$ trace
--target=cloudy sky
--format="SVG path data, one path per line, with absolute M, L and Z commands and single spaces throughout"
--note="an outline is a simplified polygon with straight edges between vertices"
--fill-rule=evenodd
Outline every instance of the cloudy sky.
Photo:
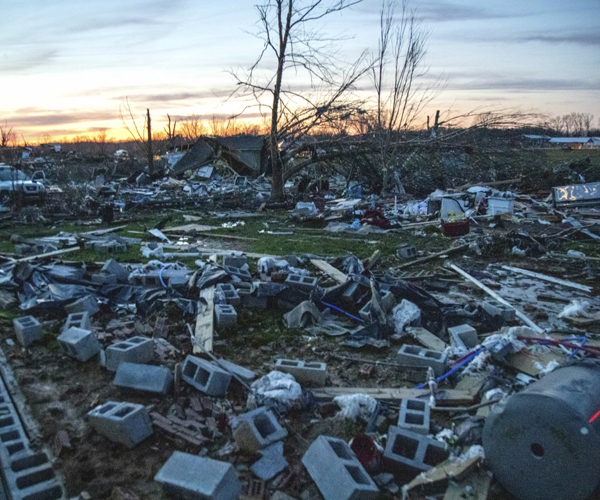
M 46 134 L 58 138 L 108 129 L 111 136 L 125 138 L 119 117 L 119 106 L 127 96 L 133 110 L 141 115 L 149 107 L 157 122 L 170 115 L 225 115 L 242 109 L 243 103 L 225 100 L 235 83 L 228 70 L 250 66 L 262 46 L 250 33 L 255 27 L 256 15 L 252 0 L 62 0 L 19 0 L 5 3 L 0 24 L 0 121 L 32 141 Z M 514 107 L 554 114 L 588 112 L 600 119 L 600 0 L 505 0 L 501 1 L 461 0 L 412 0 L 411 6 L 418 9 L 430 34 L 426 61 L 431 79 L 443 74 L 448 78 L 446 90 L 436 99 L 435 108 L 465 111 L 480 107 Z M 341 57 L 352 59 L 365 49 L 377 47 L 380 0 L 367 0 L 327 22 L 329 33 L 345 33 Z M 360 85 L 365 92 L 369 85 L 367 80 Z

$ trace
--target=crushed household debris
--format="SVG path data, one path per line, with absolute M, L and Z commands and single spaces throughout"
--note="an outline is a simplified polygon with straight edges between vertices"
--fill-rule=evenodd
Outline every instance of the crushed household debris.
M 334 197 L 339 184 L 331 177 L 327 191 L 299 196 L 284 213 L 264 210 L 270 187 L 263 178 L 218 177 L 213 168 L 203 170 L 203 191 L 177 181 L 136 177 L 137 188 L 112 185 L 113 226 L 83 231 L 48 228 L 40 235 L 27 230 L 6 240 L 0 268 L 0 295 L 3 305 L 2 337 L 7 357 L 0 351 L 4 413 L 1 425 L 0 459 L 9 498 L 96 498 L 125 499 L 194 498 L 245 499 L 506 498 L 509 493 L 522 500 L 585 500 L 598 491 L 600 423 L 600 302 L 597 297 L 600 214 L 585 190 L 556 188 L 552 197 L 537 201 L 531 196 L 472 185 L 459 192 L 437 191 L 425 199 L 409 201 L 369 195 L 359 182 L 346 187 L 347 198 Z M 317 237 L 323 249 L 338 245 L 338 251 L 287 253 L 274 245 L 270 254 L 243 251 L 244 244 L 291 237 Z M 136 207 L 186 210 L 147 228 L 129 220 Z M 222 143 L 208 141 L 181 158 L 174 168 L 201 167 Z M 215 212 L 202 214 L 200 199 L 226 210 L 225 191 L 240 210 L 226 221 Z M 260 164 L 260 150 L 249 144 L 247 153 L 235 157 L 242 174 Z M 357 240 L 365 259 L 350 253 L 345 243 Z M 12 370 L 18 375 L 9 384 L 6 372 Z M 196 201 L 189 205 L 180 203 L 183 195 Z

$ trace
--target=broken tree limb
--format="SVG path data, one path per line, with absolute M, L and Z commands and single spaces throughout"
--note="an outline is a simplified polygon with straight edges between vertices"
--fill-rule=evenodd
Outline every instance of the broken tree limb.
M 327 274 L 332 278 L 339 283 L 344 283 L 348 280 L 348 276 L 337 269 L 328 263 L 322 260 L 318 259 L 311 259 L 311 263 L 316 267 Z
M 403 269 L 411 266 L 429 261 L 442 256 L 451 254 L 466 249 L 470 245 L 466 244 L 456 247 L 452 248 L 424 257 L 415 260 L 401 265 L 395 269 Z
M 405 330 L 419 343 L 428 349 L 433 350 L 439 352 L 444 352 L 448 345 L 443 341 L 439 338 L 424 328 L 420 327 L 409 327 Z
M 528 326 L 539 333 L 543 333 L 545 331 L 538 326 L 524 314 L 488 287 L 475 278 L 470 275 L 456 265 L 452 264 L 449 267 L 462 276 L 473 283 L 489 295 L 499 302 L 515 310 L 516 315 Z
M 357 394 L 365 394 L 379 400 L 384 400 L 397 401 L 403 399 L 428 398 L 431 394 L 429 389 L 389 388 L 383 388 L 327 387 L 310 390 L 317 400 L 330 400 L 338 396 Z M 450 406 L 454 405 L 461 406 L 472 405 L 475 395 L 469 391 L 449 390 L 439 390 L 436 394 L 436 401 Z
M 560 279 L 550 276 L 527 270 L 519 268 L 503 265 L 502 269 L 514 272 L 542 280 L 557 284 L 568 287 L 573 288 L 584 291 L 589 293 L 592 291 L 592 287 L 573 282 Z
M 66 249 L 58 250 L 42 254 L 35 255 L 13 260 L 14 263 L 23 262 L 39 259 L 50 257 L 80 250 L 80 247 L 76 246 L 74 247 L 70 247 Z

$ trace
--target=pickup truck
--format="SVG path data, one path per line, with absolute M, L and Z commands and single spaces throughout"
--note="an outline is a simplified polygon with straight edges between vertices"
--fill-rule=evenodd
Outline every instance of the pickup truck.
M 41 201 L 45 193 L 45 187 L 43 183 L 39 181 L 30 179 L 25 173 L 6 164 L 0 163 L 0 204 L 6 204 L 10 202 L 13 195 L 18 193 L 22 194 L 25 200 L 32 200 Z M 43 172 L 35 172 L 34 178 L 41 178 L 45 177 Z

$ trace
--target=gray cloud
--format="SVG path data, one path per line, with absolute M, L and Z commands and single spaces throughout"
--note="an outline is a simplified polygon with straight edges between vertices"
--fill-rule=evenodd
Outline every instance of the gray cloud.
M 466 5 L 444 0 L 425 0 L 417 3 L 418 11 L 419 16 L 428 22 L 437 22 L 460 21 L 476 20 L 495 19 L 518 17 L 513 14 L 509 14 L 506 12 L 494 12 L 485 8 Z
M 49 111 L 45 112 L 39 110 L 35 113 L 28 107 L 29 113 L 22 113 L 20 109 L 12 116 L 7 117 L 6 120 L 14 127 L 44 127 L 78 123 L 89 121 L 107 121 L 119 118 L 117 112 L 100 111 L 96 112 L 91 111 L 81 112 L 66 111 L 66 112 Z
M 87 23 L 83 22 L 77 24 L 70 28 L 70 33 L 83 33 L 107 29 L 135 26 L 153 26 L 167 24 L 166 22 L 156 20 L 151 17 L 127 17 L 123 18 L 110 18 L 89 20 Z
M 496 79 L 482 78 L 474 78 L 473 80 L 461 83 L 450 83 L 447 88 L 450 90 L 488 90 L 529 92 L 540 91 L 563 90 L 581 90 L 585 91 L 600 90 L 600 81 L 595 82 L 582 80 L 570 79 L 550 79 L 528 78 L 500 78 Z
M 531 42 L 542 42 L 554 44 L 563 44 L 561 43 L 576 44 L 590 46 L 600 45 L 600 32 L 595 32 L 591 33 L 560 34 L 532 34 L 518 38 L 518 41 Z
M 43 51 L 21 54 L 18 55 L 18 59 L 13 59 L 9 57 L 7 60 L 0 59 L 0 71 L 17 72 L 26 71 L 52 62 L 58 55 L 58 50 L 45 50 Z
M 213 114 L 187 115 L 180 115 L 172 117 L 178 121 L 185 121 L 191 119 L 207 120 L 218 119 L 231 119 L 231 114 L 215 113 Z M 263 115 L 257 112 L 252 112 L 250 113 L 245 113 L 238 119 L 249 119 L 262 118 Z
M 205 90 L 207 91 L 189 92 L 184 92 L 186 91 L 169 93 L 170 92 L 151 94 L 140 94 L 128 96 L 127 97 L 129 101 L 140 102 L 159 102 L 163 103 L 165 102 L 182 101 L 196 99 L 220 98 L 225 97 L 230 93 L 223 91 L 217 91 Z M 124 96 L 119 96 L 112 99 L 122 101 Z

